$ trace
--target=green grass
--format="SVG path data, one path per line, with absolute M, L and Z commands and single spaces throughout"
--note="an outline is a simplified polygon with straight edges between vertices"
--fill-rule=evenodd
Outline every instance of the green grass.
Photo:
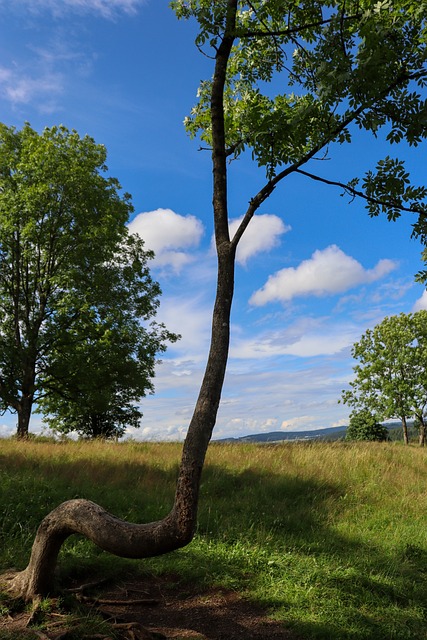
M 66 542 L 59 561 L 64 575 L 98 571 L 112 575 L 124 569 L 157 573 L 172 572 L 186 582 L 229 587 L 266 606 L 272 615 L 306 639 L 344 640 L 427 639 L 427 450 L 394 444 L 336 443 L 287 443 L 277 446 L 255 445 L 212 445 L 209 450 L 201 488 L 199 526 L 194 540 L 187 548 L 160 558 L 141 561 L 118 561 L 76 535 Z M 36 528 L 44 515 L 61 501 L 78 496 L 92 499 L 122 518 L 140 522 L 164 517 L 171 505 L 181 446 L 174 444 L 28 443 L 0 440 L 0 569 L 21 568 L 26 564 Z

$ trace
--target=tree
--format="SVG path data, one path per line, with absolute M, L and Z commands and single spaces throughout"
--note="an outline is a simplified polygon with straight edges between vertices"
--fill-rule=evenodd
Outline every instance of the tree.
M 402 423 L 405 444 L 408 444 L 407 419 L 414 416 L 418 419 L 421 445 L 425 445 L 425 434 L 424 415 L 427 402 L 427 382 L 425 374 L 427 363 L 427 311 L 422 310 L 416 313 L 387 317 L 372 330 L 368 329 L 358 342 L 354 344 L 351 355 L 361 363 L 354 367 L 355 377 L 350 384 L 351 389 L 343 391 L 342 396 L 343 402 L 356 409 L 365 408 L 384 419 L 399 417 Z
M 127 245 L 122 245 L 119 253 L 96 267 L 92 275 L 89 301 L 90 313 L 81 316 L 75 326 L 77 340 L 73 340 L 73 349 L 61 341 L 50 357 L 50 366 L 43 378 L 43 387 L 50 392 L 40 399 L 39 405 L 51 429 L 64 434 L 74 431 L 85 437 L 117 438 L 123 435 L 127 427 L 139 428 L 142 413 L 135 404 L 149 392 L 155 391 L 152 383 L 157 354 L 166 350 L 166 341 L 173 342 L 179 337 L 167 331 L 163 325 L 153 322 L 147 323 L 155 313 L 158 301 L 159 286 L 152 281 L 146 264 L 152 253 L 143 251 L 143 241 L 137 236 L 127 236 Z
M 0 132 L 0 408 L 15 411 L 18 417 L 18 438 L 27 437 L 32 409 L 35 403 L 59 416 L 79 400 L 96 411 L 109 409 L 111 404 L 118 409 L 150 390 L 156 351 L 164 350 L 164 341 L 176 337 L 154 322 L 145 329 L 139 322 L 151 321 L 156 311 L 161 288 L 152 280 L 147 264 L 153 253 L 144 251 L 142 241 L 128 234 L 126 223 L 132 208 L 129 194 L 120 195 L 120 184 L 114 178 L 106 177 L 106 149 L 87 136 L 83 138 L 63 127 L 46 128 L 40 135 L 27 124 L 19 131 L 1 124 Z M 118 380 L 121 368 L 132 364 L 133 370 L 123 381 L 127 386 L 126 395 Z M 94 401 L 103 386 L 104 403 Z M 96 373 L 102 361 L 103 380 Z M 118 369 L 114 360 L 115 355 L 120 357 Z
M 346 440 L 355 441 L 384 441 L 388 439 L 388 432 L 387 427 L 378 422 L 376 416 L 366 409 L 358 412 L 353 412 L 350 417 L 349 425 L 346 432 Z
M 187 120 L 187 128 L 193 136 L 199 136 L 212 155 L 213 181 L 213 211 L 218 267 L 216 296 L 212 321 L 211 344 L 205 373 L 184 444 L 174 503 L 169 513 L 161 521 L 139 525 L 121 522 L 91 502 L 78 500 L 62 504 L 44 519 L 37 533 L 28 567 L 14 578 L 11 588 L 28 599 L 50 590 L 59 549 L 64 539 L 74 532 L 83 533 L 102 548 L 116 554 L 139 558 L 161 554 L 188 544 L 192 539 L 196 521 L 200 479 L 206 451 L 216 419 L 227 362 L 236 247 L 255 213 L 284 178 L 296 173 L 342 187 L 348 194 L 365 198 L 372 216 L 383 211 L 392 219 L 407 210 L 425 215 L 427 188 L 411 187 L 402 163 L 388 158 L 378 163 L 377 169 L 366 175 L 360 187 L 356 179 L 349 183 L 326 180 L 308 168 L 308 163 L 335 145 L 349 143 L 360 127 L 376 135 L 383 126 L 391 143 L 405 140 L 415 146 L 427 133 L 424 125 L 426 105 L 419 93 L 426 79 L 426 5 L 412 0 L 398 0 L 375 3 L 365 0 L 332 0 L 324 3 L 312 0 L 297 3 L 285 0 L 176 0 L 172 5 L 179 18 L 195 18 L 199 25 L 198 48 L 214 59 L 213 78 L 200 84 L 198 103 Z M 236 233 L 230 238 L 227 204 L 227 185 L 230 160 L 246 151 L 251 151 L 254 159 L 266 172 L 266 178 L 251 199 Z M 277 73 L 286 92 L 279 95 L 271 83 Z

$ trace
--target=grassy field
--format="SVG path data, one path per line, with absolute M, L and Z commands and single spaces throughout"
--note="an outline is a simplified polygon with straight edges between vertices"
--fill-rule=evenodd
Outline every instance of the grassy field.
M 277 446 L 243 445 L 211 445 L 202 482 L 198 533 L 190 546 L 167 556 L 143 561 L 118 561 L 76 535 L 67 541 L 60 558 L 61 573 L 100 571 L 114 574 L 124 567 L 151 573 L 172 572 L 193 583 L 226 586 L 266 606 L 273 617 L 308 639 L 334 640 L 427 639 L 427 450 L 393 443 L 288 443 Z M 175 444 L 25 443 L 0 439 L 0 570 L 25 566 L 37 526 L 45 514 L 63 500 L 75 497 L 90 498 L 124 519 L 142 522 L 163 517 L 171 506 L 181 447 Z

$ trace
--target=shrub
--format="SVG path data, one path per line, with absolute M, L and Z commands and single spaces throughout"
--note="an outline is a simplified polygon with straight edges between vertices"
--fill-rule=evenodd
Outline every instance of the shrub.
M 388 438 L 388 431 L 386 427 L 377 421 L 376 417 L 367 410 L 361 410 L 361 411 L 352 413 L 350 417 L 349 427 L 347 429 L 346 436 L 346 440 L 371 441 L 386 441 Z

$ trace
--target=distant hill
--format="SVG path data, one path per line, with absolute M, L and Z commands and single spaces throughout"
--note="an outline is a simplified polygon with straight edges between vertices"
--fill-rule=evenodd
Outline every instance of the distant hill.
M 317 440 L 330 441 L 344 439 L 346 434 L 347 425 L 342 425 L 335 427 L 302 431 L 276 431 L 258 434 L 253 434 L 236 438 L 229 438 L 214 440 L 219 443 L 242 443 L 246 442 L 261 443 L 272 443 L 286 441 L 300 441 Z M 395 422 L 388 422 L 387 425 L 391 439 L 401 439 L 401 423 L 397 421 Z M 412 421 L 408 421 L 410 436 L 417 435 L 411 431 Z
M 231 442 L 256 442 L 261 443 L 276 442 L 292 440 L 316 440 L 320 439 L 325 440 L 335 440 L 345 437 L 347 426 L 344 425 L 335 427 L 314 430 L 298 431 L 277 431 L 251 435 L 235 438 L 228 438 L 215 441 L 224 443 Z

